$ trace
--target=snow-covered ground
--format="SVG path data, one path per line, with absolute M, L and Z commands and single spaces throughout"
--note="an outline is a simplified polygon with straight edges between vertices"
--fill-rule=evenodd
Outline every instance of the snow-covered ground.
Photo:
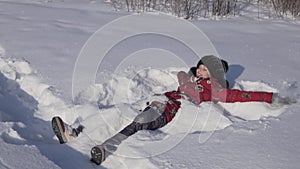
M 183 100 L 182 107 L 172 122 L 158 131 L 141 131 L 124 141 L 114 155 L 110 156 L 100 167 L 89 162 L 89 152 L 91 147 L 102 142 L 128 124 L 151 99 L 162 99 L 153 97 L 153 93 L 160 93 L 177 88 L 176 73 L 181 70 L 187 70 L 189 66 L 194 66 L 198 60 L 182 43 L 178 43 L 178 37 L 182 37 L 190 43 L 188 47 L 198 48 L 193 52 L 200 53 L 204 44 L 203 39 L 197 41 L 198 34 L 191 33 L 183 20 L 156 13 L 149 15 L 138 15 L 122 26 L 107 31 L 95 49 L 101 49 L 121 33 L 130 34 L 141 25 L 154 28 L 158 27 L 164 33 L 174 34 L 173 39 L 154 32 L 136 35 L 116 44 L 97 67 L 96 73 L 91 75 L 95 83 L 88 86 L 79 86 L 80 92 L 73 90 L 75 80 L 72 76 L 78 69 L 85 59 L 83 46 L 87 47 L 87 40 L 100 28 L 98 32 L 105 31 L 104 24 L 108 29 L 111 23 L 121 23 L 127 13 L 123 12 L 116 12 L 106 4 L 98 1 L 70 0 L 60 1 L 0 0 L 0 164 L 0 168 L 30 168 L 34 169 L 47 168 L 193 168 L 274 168 L 291 169 L 298 168 L 300 155 L 299 110 L 299 103 L 279 108 L 262 103 L 247 103 L 219 104 L 203 103 L 199 107 Z M 192 21 L 212 42 L 208 47 L 214 46 L 221 57 L 229 61 L 230 67 L 227 77 L 231 87 L 246 90 L 261 90 L 279 92 L 299 100 L 298 82 L 300 78 L 300 25 L 291 21 L 275 20 L 258 20 L 253 16 L 214 21 L 210 20 Z M 64 145 L 59 144 L 52 131 L 50 122 L 53 115 L 59 115 L 68 123 L 75 126 L 81 123 L 86 127 L 83 133 L 76 139 Z M 84 70 L 88 70 L 93 65 L 83 65 Z M 139 18 L 146 20 L 141 24 Z

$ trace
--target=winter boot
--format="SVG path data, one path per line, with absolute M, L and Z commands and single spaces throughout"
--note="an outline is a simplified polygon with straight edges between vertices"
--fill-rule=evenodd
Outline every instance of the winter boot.
M 72 127 L 64 123 L 62 119 L 60 117 L 56 116 L 52 118 L 52 128 L 56 136 L 61 144 L 65 143 L 71 140 L 79 135 L 79 133 L 81 133 L 84 128 L 84 126 L 80 125 L 76 128 L 72 128 Z
M 98 165 L 100 165 L 106 158 L 105 149 L 103 145 L 98 145 L 94 147 L 91 150 L 91 161 Z

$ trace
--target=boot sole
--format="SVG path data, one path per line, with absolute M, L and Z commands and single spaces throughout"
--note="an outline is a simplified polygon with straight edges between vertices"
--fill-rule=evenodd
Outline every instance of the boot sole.
M 68 142 L 68 140 L 64 133 L 65 133 L 65 127 L 63 122 L 61 118 L 57 116 L 56 116 L 52 118 L 52 128 L 54 132 L 60 143 L 60 144 L 64 144 L 64 143 Z
M 103 146 L 102 145 L 98 145 L 94 147 L 91 150 L 91 157 L 93 158 L 90 160 L 98 165 L 100 165 L 105 159 L 105 150 Z

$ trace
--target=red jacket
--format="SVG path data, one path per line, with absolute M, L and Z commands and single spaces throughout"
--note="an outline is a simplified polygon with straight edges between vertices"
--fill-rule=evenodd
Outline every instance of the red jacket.
M 177 91 L 171 92 L 166 92 L 166 96 L 170 97 L 174 97 L 178 99 L 179 95 L 182 97 L 186 96 L 186 98 L 196 104 L 199 104 L 205 101 L 219 102 L 225 102 L 229 103 L 236 102 L 263 102 L 272 103 L 272 97 L 273 93 L 269 92 L 262 92 L 240 91 L 242 90 L 224 88 L 219 84 L 217 80 L 212 78 L 199 80 L 196 82 L 189 82 L 189 76 L 184 72 L 178 72 L 178 80 L 180 85 Z

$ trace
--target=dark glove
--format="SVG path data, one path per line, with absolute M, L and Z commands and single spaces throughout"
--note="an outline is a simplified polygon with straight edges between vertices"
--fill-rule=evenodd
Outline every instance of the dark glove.
M 174 100 L 181 99 L 181 97 L 180 92 L 176 91 L 169 91 L 171 92 L 167 92 L 163 94 L 170 99 L 176 99 Z
M 274 106 L 278 106 L 280 107 L 285 105 L 289 105 L 297 102 L 296 101 L 296 100 L 289 97 L 285 97 L 279 96 L 279 94 L 278 93 L 274 93 L 272 97 L 272 105 Z

